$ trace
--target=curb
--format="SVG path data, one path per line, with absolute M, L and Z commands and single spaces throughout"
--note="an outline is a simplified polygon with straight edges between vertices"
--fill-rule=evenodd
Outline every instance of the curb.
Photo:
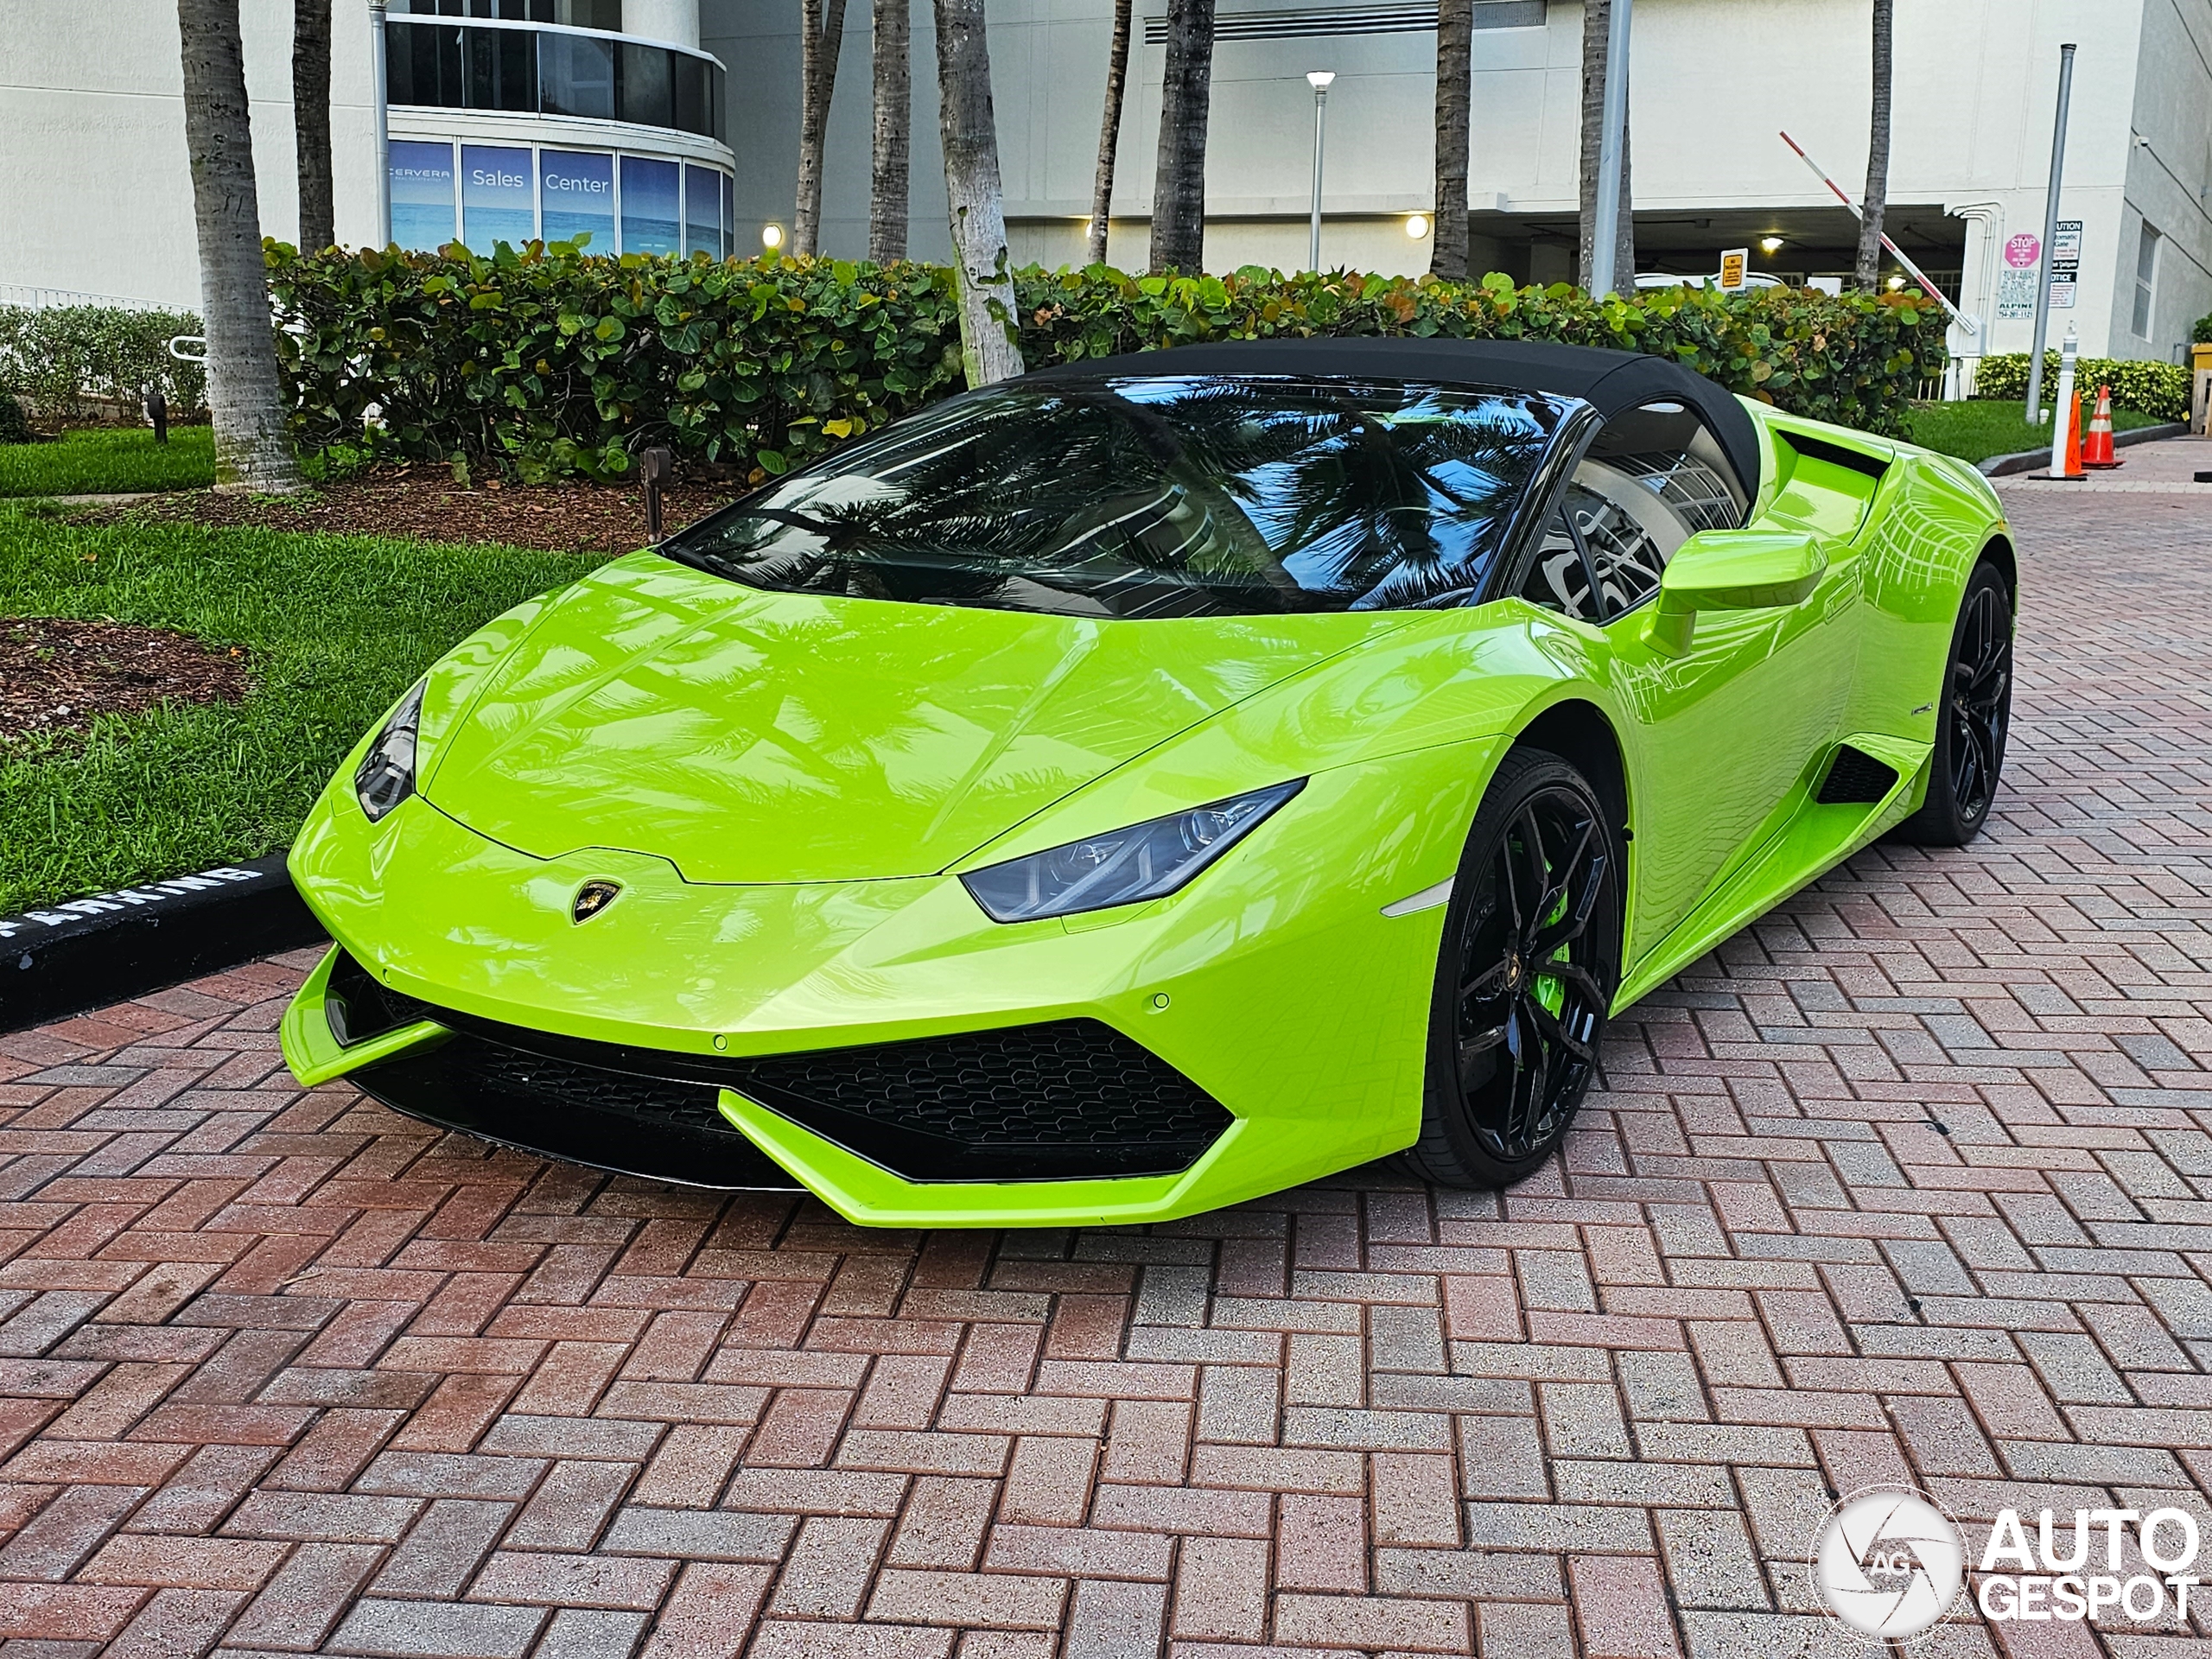
M 2050 466 L 2051 450 L 2047 448 L 1987 458 L 1977 464 L 1977 469 L 1987 477 L 2012 475 Z M 2190 429 L 2185 421 L 2132 429 L 2114 435 L 2114 448 L 2145 442 L 2189 435 Z
M 295 890 L 282 855 L 67 901 L 0 919 L 0 1034 L 44 1023 L 323 939 L 323 930 Z

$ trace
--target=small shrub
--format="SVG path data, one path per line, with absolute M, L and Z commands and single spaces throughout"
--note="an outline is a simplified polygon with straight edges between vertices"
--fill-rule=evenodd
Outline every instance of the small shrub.
M 20 402 L 5 391 L 0 391 L 0 444 L 17 444 L 30 442 L 34 435 Z
M 2192 327 L 2191 339 L 2194 344 L 2212 344 L 2212 313 L 2209 313 L 2196 321 Z
M 2087 403 L 2093 403 L 2098 386 L 2109 386 L 2114 404 L 2164 422 L 2187 419 L 2190 407 L 2190 372 L 2183 365 L 2152 361 L 2079 359 L 2076 365 L 2076 382 Z M 1974 398 L 2024 401 L 2027 389 L 2029 353 L 2020 353 L 1988 356 L 1982 359 L 1974 381 Z M 2046 396 L 2054 396 L 2062 357 L 2054 351 L 2046 353 L 2044 388 Z
M 204 367 L 172 358 L 166 348 L 172 336 L 200 333 L 200 320 L 191 314 L 85 306 L 38 309 L 0 306 L 0 386 L 11 391 L 35 412 L 48 418 L 82 420 L 103 404 L 134 406 L 154 389 L 162 390 L 175 418 L 202 409 L 207 397 Z
M 357 442 L 372 424 L 397 454 L 507 469 L 528 480 L 563 473 L 620 475 L 639 448 L 665 442 L 689 461 L 721 462 L 759 481 L 961 388 L 957 322 L 948 271 L 936 266 L 763 258 L 747 261 L 590 257 L 563 243 L 474 253 L 300 252 L 273 242 L 266 249 L 296 436 L 303 451 Z M 1251 266 L 1225 276 L 1136 278 L 1097 265 L 1081 270 L 1016 272 L 1020 346 L 1032 365 L 1210 340 L 1311 335 L 1526 338 L 1649 351 L 1669 356 L 1740 392 L 1815 417 L 1904 436 L 1913 392 L 1945 362 L 1942 315 L 1911 295 L 1842 296 L 1771 289 L 1731 295 L 1684 288 L 1597 302 L 1569 286 L 1517 288 L 1498 274 L 1469 284 L 1343 272 L 1287 276 Z

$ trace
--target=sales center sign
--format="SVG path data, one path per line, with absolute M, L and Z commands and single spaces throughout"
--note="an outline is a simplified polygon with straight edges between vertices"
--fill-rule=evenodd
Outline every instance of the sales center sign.
M 1993 1624 L 2088 1621 L 2106 1629 L 2156 1623 L 2187 1627 L 2201 1537 L 2196 1516 L 2177 1507 L 2138 1510 L 2103 1508 L 2026 1513 L 2009 1508 L 1997 1511 L 1979 1560 L 1970 1601 Z M 1878 1642 L 1910 1641 L 1948 1617 L 1965 1600 L 1968 1546 L 1958 1524 L 1924 1494 L 1878 1487 L 1847 1497 L 1831 1512 L 1816 1538 L 1810 1563 L 1813 1579 L 1831 1613 L 1854 1633 Z

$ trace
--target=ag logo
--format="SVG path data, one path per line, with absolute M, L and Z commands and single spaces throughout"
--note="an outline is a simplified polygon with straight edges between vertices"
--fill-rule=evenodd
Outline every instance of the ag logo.
M 587 882 L 576 893 L 572 906 L 572 920 L 580 925 L 603 910 L 621 893 L 620 883 L 606 880 L 594 880 Z
M 1812 1566 L 1813 1577 L 1827 1605 L 1841 1623 L 1860 1635 L 1884 1640 L 1911 1639 L 1930 1628 L 1948 1612 L 1963 1584 L 1966 1548 L 1957 1526 L 1941 1510 L 1918 1494 L 1897 1489 L 1875 1489 L 1847 1497 L 1832 1511 L 1819 1535 Z

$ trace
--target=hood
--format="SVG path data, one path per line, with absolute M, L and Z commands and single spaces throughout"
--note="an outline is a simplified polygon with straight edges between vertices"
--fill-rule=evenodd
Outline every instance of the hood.
M 1405 622 L 1398 613 L 1121 621 L 760 591 L 645 554 L 610 565 L 555 598 L 523 640 L 486 670 L 458 723 L 436 736 L 422 791 L 431 803 L 482 835 L 542 858 L 599 847 L 664 855 L 694 883 L 785 883 L 893 878 L 933 874 L 1093 779 L 1236 702 Z

